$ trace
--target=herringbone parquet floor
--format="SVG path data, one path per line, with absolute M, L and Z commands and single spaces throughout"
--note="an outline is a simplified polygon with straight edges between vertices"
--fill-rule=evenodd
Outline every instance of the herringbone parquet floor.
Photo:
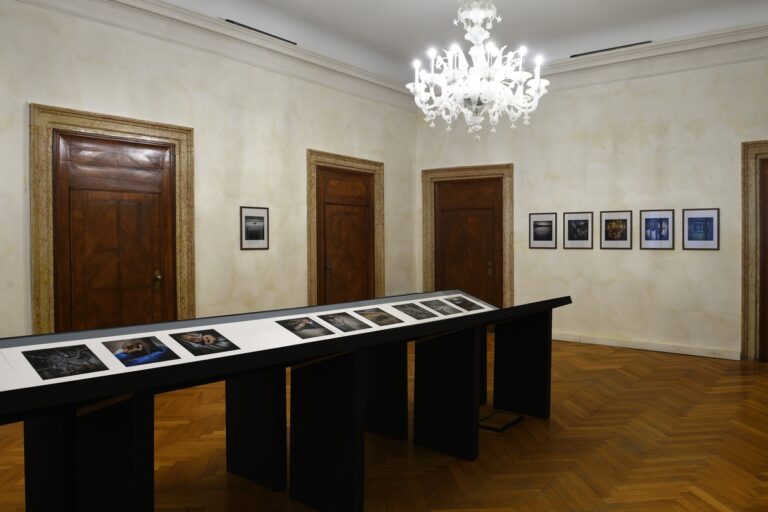
M 378 436 L 368 435 L 366 445 L 366 511 L 524 511 L 528 512 L 561 511 L 768 511 L 768 364 L 746 363 L 606 347 L 555 342 L 553 360 L 553 417 L 547 421 L 529 418 L 504 433 L 481 431 L 480 460 L 467 462 Z M 157 396 L 156 503 L 157 511 L 194 512 L 265 510 L 298 512 L 308 509 L 289 501 L 283 493 L 273 493 L 225 473 L 223 385 L 215 384 Z M 23 511 L 23 444 L 20 424 L 0 427 L 0 511 Z

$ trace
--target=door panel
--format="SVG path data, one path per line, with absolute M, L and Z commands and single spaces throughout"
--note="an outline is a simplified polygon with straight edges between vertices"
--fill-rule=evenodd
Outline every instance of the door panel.
M 56 331 L 89 329 L 172 320 L 176 319 L 173 154 L 172 147 L 79 134 L 56 133 L 55 138 L 55 247 Z
M 374 298 L 374 264 L 373 175 L 320 167 L 318 171 L 317 186 L 318 284 L 318 304 L 328 304 Z
M 502 263 L 502 179 L 486 179 L 446 181 L 435 183 L 435 290 L 460 289 L 492 304 L 501 306 L 503 301 Z

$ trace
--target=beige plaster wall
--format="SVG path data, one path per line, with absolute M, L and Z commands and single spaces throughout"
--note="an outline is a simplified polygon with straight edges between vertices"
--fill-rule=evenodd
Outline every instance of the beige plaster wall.
M 417 276 L 412 262 L 415 239 L 417 191 L 410 186 L 414 165 L 416 124 L 413 112 L 197 50 L 9 0 L 0 0 L 0 183 L 0 329 L 0 337 L 30 333 L 30 285 L 28 171 L 28 106 L 30 102 L 193 127 L 195 131 L 197 302 L 199 316 L 305 305 L 307 278 L 306 207 L 306 150 L 310 148 L 379 161 L 385 163 L 386 293 L 402 293 L 417 290 Z M 266 251 L 239 251 L 239 209 L 241 205 L 270 207 L 270 249 Z
M 449 133 L 419 123 L 419 168 L 513 162 L 515 169 L 515 280 L 516 304 L 563 295 L 571 295 L 575 304 L 557 311 L 553 320 L 556 338 L 733 358 L 740 354 L 741 268 L 741 142 L 768 138 L 768 42 L 745 50 L 731 49 L 733 64 L 702 65 L 702 55 L 683 54 L 664 58 L 663 71 L 650 58 L 619 70 L 609 67 L 551 77 L 555 85 L 532 117 L 532 125 L 489 135 L 477 144 L 462 131 Z M 597 229 L 594 251 L 562 249 L 562 211 L 594 211 L 597 226 L 600 210 L 632 210 L 634 223 L 632 251 L 600 250 Z M 682 208 L 721 208 L 721 251 L 682 251 Z M 676 209 L 675 251 L 639 250 L 639 209 Z M 528 213 L 558 211 L 558 250 L 532 250 L 528 248 Z M 622 74 L 644 78 L 616 78 Z

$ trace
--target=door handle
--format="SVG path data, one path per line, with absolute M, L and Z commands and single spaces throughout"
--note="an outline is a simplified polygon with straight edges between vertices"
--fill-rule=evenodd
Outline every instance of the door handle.
M 325 273 L 326 279 L 329 279 L 332 271 L 332 267 L 330 264 L 326 264 L 325 269 Z
M 493 272 L 493 266 L 492 262 L 488 262 L 487 265 L 487 274 L 489 277 L 492 276 Z
M 159 291 L 161 283 L 163 279 L 163 276 L 159 269 L 155 269 L 153 276 L 154 288 Z

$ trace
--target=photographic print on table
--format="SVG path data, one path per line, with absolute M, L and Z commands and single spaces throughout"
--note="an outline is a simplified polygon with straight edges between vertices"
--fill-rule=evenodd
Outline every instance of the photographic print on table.
M 632 249 L 632 211 L 601 211 L 600 217 L 601 217 L 600 229 L 601 237 L 601 249 Z
M 368 308 L 370 309 L 356 310 L 354 312 L 369 321 L 379 326 L 384 326 L 397 324 L 403 322 L 402 320 L 389 314 L 378 308 Z
M 308 317 L 303 317 L 291 319 L 275 321 L 280 325 L 294 334 L 299 337 L 305 339 L 322 336 L 330 335 L 334 333 Z
M 708 209 L 683 209 L 683 250 L 719 250 L 720 243 L 719 220 L 720 208 L 712 208 Z
M 640 249 L 674 249 L 674 210 L 669 209 L 665 210 L 640 210 Z
M 563 214 L 563 237 L 565 249 L 593 249 L 593 212 L 568 212 Z
M 371 326 L 356 318 L 347 313 L 337 313 L 318 315 L 319 318 L 336 328 L 344 332 L 349 332 L 362 329 L 369 329 Z
M 426 306 L 435 311 L 444 315 L 450 315 L 454 314 L 461 313 L 461 311 L 446 303 L 440 300 L 434 300 L 422 301 L 421 304 Z
M 201 356 L 234 350 L 238 350 L 239 347 L 216 331 L 212 329 L 170 334 L 171 337 L 192 354 L 196 356 Z
M 407 304 L 394 305 L 393 307 L 417 320 L 422 320 L 430 318 L 434 318 L 438 316 L 416 304 L 409 303 Z
M 240 207 L 241 249 L 242 250 L 264 250 L 269 248 L 269 212 L 268 208 L 256 207 L 243 207 Z
M 557 248 L 557 243 L 556 235 L 557 229 L 557 213 L 529 213 L 529 248 Z
M 155 337 L 144 337 L 121 340 L 116 340 L 102 343 L 125 367 L 130 367 L 178 359 L 180 358 L 168 347 Z
M 21 352 L 42 379 L 46 380 L 108 370 L 107 366 L 84 344 L 64 347 L 41 349 Z
M 483 307 L 463 297 L 452 297 L 444 299 L 447 301 L 467 311 L 472 311 L 479 310 L 483 309 Z

